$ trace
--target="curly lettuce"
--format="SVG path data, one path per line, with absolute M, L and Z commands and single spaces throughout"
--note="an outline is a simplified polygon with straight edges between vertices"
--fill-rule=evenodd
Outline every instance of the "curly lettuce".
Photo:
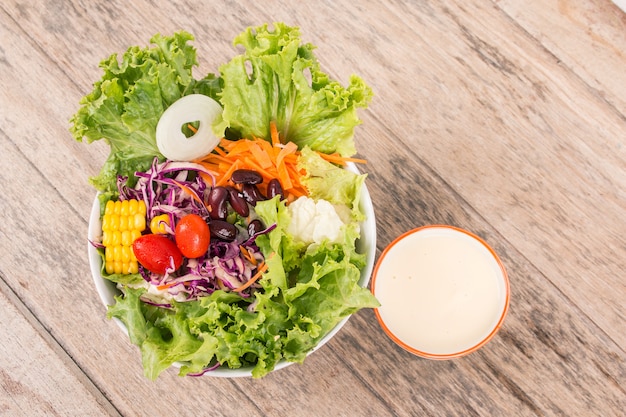
M 268 138 L 270 122 L 274 120 L 284 142 L 292 141 L 302 148 L 306 146 L 324 153 L 338 153 L 344 156 L 353 156 L 356 152 L 353 137 L 355 127 L 361 123 L 357 115 L 357 108 L 366 108 L 372 97 L 372 91 L 359 76 L 351 75 L 348 87 L 343 87 L 339 82 L 331 80 L 322 70 L 313 52 L 314 45 L 301 42 L 299 29 L 280 23 L 273 23 L 274 30 L 269 30 L 267 25 L 247 29 L 235 38 L 234 45 L 242 45 L 246 50 L 219 68 L 224 85 L 219 97 L 224 107 L 223 123 L 216 127 L 216 134 L 222 134 L 226 127 L 238 131 L 244 138 L 259 137 Z
M 184 95 L 198 93 L 209 95 L 215 98 L 220 88 L 220 79 L 211 74 L 200 80 L 194 80 L 192 73 L 193 67 L 197 65 L 196 50 L 188 42 L 194 39 L 191 34 L 182 31 L 168 37 L 157 34 L 149 41 L 155 46 L 142 48 L 134 46 L 127 49 L 119 61 L 117 53 L 100 62 L 103 73 L 102 78 L 94 83 L 93 91 L 80 99 L 80 108 L 70 119 L 70 130 L 75 140 L 91 142 L 103 139 L 110 145 L 110 154 L 97 176 L 90 179 L 93 186 L 101 192 L 117 195 L 117 175 L 127 177 L 132 183 L 135 171 L 147 171 L 155 157 L 163 159 L 156 144 L 156 127 L 159 119 L 167 107 Z

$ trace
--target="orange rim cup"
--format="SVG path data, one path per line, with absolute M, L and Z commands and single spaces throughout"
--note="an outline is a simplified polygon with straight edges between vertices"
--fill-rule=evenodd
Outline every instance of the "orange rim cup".
M 479 349 L 492 339 L 502 325 L 509 307 L 510 287 L 507 273 L 499 257 L 484 240 L 468 231 L 448 225 L 429 225 L 408 231 L 396 238 L 382 253 L 374 269 L 372 276 L 371 291 L 382 304 L 374 310 L 377 318 L 385 333 L 398 345 L 407 351 L 420 357 L 435 360 L 444 360 L 462 357 Z M 464 325 L 454 321 L 468 321 Z M 476 278 L 481 281 L 470 281 Z

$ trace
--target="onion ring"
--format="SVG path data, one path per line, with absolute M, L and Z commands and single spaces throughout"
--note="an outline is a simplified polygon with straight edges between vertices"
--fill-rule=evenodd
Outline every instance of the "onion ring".
M 156 130 L 156 138 L 158 149 L 168 160 L 177 161 L 192 161 L 208 154 L 218 145 L 220 138 L 214 135 L 211 128 L 213 122 L 222 112 L 222 107 L 217 101 L 205 95 L 199 94 L 191 94 L 180 98 L 165 110 L 158 122 Z M 199 128 L 192 136 L 188 137 L 181 130 L 183 124 L 193 121 L 199 121 Z

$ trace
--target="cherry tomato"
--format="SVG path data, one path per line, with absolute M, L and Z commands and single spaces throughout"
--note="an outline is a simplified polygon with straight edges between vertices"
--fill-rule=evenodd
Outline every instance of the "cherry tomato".
M 175 230 L 175 238 L 177 246 L 185 257 L 190 258 L 196 258 L 202 256 L 207 252 L 210 242 L 210 232 L 208 224 L 203 218 L 196 214 L 189 214 L 180 219 L 177 224 Z
M 163 235 L 151 234 L 140 236 L 135 240 L 132 246 L 133 252 L 139 263 L 151 272 L 158 274 L 165 274 L 166 270 L 173 267 L 175 271 L 181 266 L 183 261 L 181 252 L 173 241 Z

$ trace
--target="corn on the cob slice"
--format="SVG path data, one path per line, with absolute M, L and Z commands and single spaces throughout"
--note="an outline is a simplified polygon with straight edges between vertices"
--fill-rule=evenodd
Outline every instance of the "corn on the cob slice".
M 146 227 L 146 207 L 144 201 L 132 199 L 131 200 L 115 201 L 109 200 L 106 205 L 102 221 L 103 239 L 102 243 L 105 248 L 105 271 L 109 274 L 129 274 L 138 272 L 138 263 L 132 250 L 132 243 L 139 237 Z

